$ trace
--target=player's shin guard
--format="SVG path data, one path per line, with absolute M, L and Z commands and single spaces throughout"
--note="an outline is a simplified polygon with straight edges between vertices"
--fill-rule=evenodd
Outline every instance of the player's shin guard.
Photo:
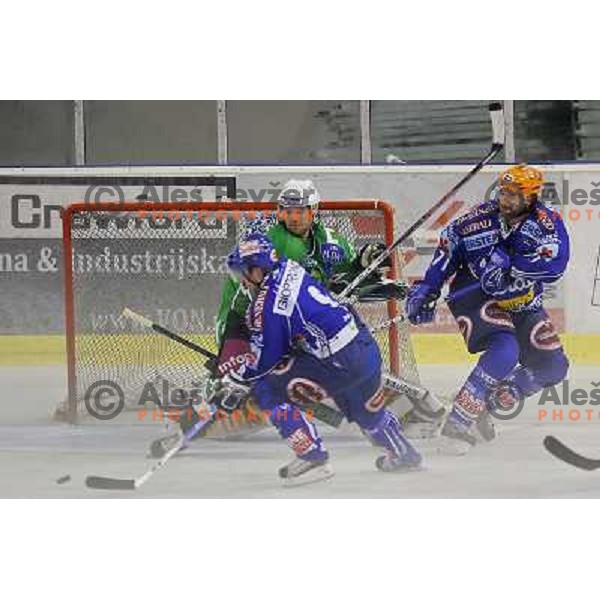
M 477 365 L 471 373 L 456 397 L 451 411 L 441 432 L 442 436 L 462 441 L 475 446 L 476 438 L 468 432 L 473 424 L 480 421 L 486 409 L 486 399 L 490 391 L 498 384 L 498 380 L 481 367 L 481 365 Z M 487 435 L 482 434 L 485 439 L 493 439 L 494 435 L 488 431 Z M 491 431 L 493 432 L 493 427 L 490 422 Z
M 389 472 L 413 469 L 419 467 L 422 461 L 422 457 L 419 453 L 405 436 L 402 431 L 401 425 L 396 415 L 389 411 L 385 410 L 381 412 L 381 417 L 373 427 L 363 429 L 364 433 L 374 445 L 384 448 L 388 454 L 378 457 L 376 465 L 379 470 Z

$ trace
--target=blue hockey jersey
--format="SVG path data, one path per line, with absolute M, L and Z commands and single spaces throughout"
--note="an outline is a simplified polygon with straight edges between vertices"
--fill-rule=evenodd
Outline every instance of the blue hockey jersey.
M 509 285 L 503 293 L 494 296 L 503 309 L 518 312 L 537 309 L 542 305 L 543 284 L 557 281 L 564 273 L 570 254 L 568 234 L 560 216 L 540 202 L 536 203 L 530 215 L 513 227 L 509 227 L 500 215 L 497 202 L 492 200 L 477 205 L 462 216 L 454 220 L 441 234 L 440 242 L 423 280 L 435 289 L 440 290 L 446 280 L 455 275 L 450 287 L 449 300 L 478 287 L 481 275 L 494 248 L 500 246 L 510 257 Z
M 254 359 L 239 373 L 245 380 L 252 380 L 262 377 L 275 367 L 298 346 L 307 352 L 319 358 L 328 358 L 349 344 L 359 333 L 359 321 L 357 316 L 348 308 L 335 301 L 323 286 L 308 274 L 301 265 L 291 260 L 281 260 L 276 268 L 266 276 L 246 313 L 246 323 L 250 336 L 250 344 Z

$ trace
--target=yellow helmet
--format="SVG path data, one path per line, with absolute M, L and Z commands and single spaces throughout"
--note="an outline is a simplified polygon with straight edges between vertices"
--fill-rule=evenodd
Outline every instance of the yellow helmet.
M 540 170 L 522 163 L 511 167 L 499 175 L 498 180 L 499 186 L 513 190 L 517 189 L 527 198 L 534 196 L 538 196 L 543 186 L 543 175 Z

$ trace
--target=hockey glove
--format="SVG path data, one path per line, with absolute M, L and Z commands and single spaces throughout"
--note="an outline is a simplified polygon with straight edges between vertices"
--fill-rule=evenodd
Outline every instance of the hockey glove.
M 361 268 L 364 269 L 368 268 L 378 257 L 386 251 L 387 247 L 384 243 L 371 243 L 363 246 L 360 250 L 358 256 L 358 262 Z M 391 267 L 391 257 L 389 256 L 377 267 L 380 268 Z
M 250 386 L 235 379 L 228 374 L 220 379 L 213 380 L 210 396 L 207 401 L 217 409 L 229 413 L 231 413 L 241 408 L 245 400 L 249 397 L 250 391 Z
M 483 291 L 492 296 L 500 296 L 508 291 L 510 280 L 509 274 L 511 266 L 510 257 L 501 247 L 496 247 L 488 258 L 482 271 L 480 277 L 480 284 Z
M 339 294 L 346 289 L 346 287 L 350 284 L 352 280 L 348 273 L 337 273 L 331 276 L 327 284 L 328 290 L 334 294 Z
M 433 321 L 434 317 L 436 300 L 439 298 L 439 292 L 431 286 L 421 281 L 413 284 L 408 292 L 405 308 L 406 314 L 409 320 L 413 324 L 425 324 Z

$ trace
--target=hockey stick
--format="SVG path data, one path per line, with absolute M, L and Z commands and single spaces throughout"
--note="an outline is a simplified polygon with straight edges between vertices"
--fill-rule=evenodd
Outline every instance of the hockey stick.
M 208 350 L 154 322 L 140 314 L 135 312 L 128 308 L 124 308 L 121 314 L 146 328 L 150 329 L 200 354 L 208 359 L 204 365 L 213 375 L 216 371 L 216 362 L 217 356 Z
M 374 271 L 388 258 L 395 249 L 407 239 L 437 211 L 460 189 L 468 182 L 485 166 L 495 158 L 504 146 L 504 120 L 502 107 L 501 103 L 492 103 L 489 107 L 490 116 L 492 125 L 492 144 L 491 148 L 484 158 L 448 192 L 429 209 L 403 233 L 381 254 L 364 270 L 360 272 L 354 280 L 339 294 L 338 299 L 346 298 Z
M 547 451 L 549 452 L 557 458 L 565 462 L 581 469 L 590 471 L 600 468 L 600 460 L 585 457 L 577 453 L 568 447 L 554 436 L 546 436 L 543 441 L 543 444 Z
M 173 332 L 126 307 L 122 314 L 145 327 L 150 329 L 192 350 L 197 352 L 208 359 L 204 366 L 213 374 L 216 374 L 217 355 L 197 344 Z M 325 404 L 306 402 L 302 405 L 297 404 L 298 408 L 304 411 L 310 410 L 315 418 L 335 428 L 339 427 L 344 418 L 343 414 L 339 411 Z
M 211 413 L 211 418 L 199 422 L 195 424 L 182 434 L 176 444 L 171 448 L 143 474 L 134 479 L 123 479 L 98 476 L 88 476 L 85 481 L 86 486 L 94 489 L 115 490 L 134 490 L 139 488 L 159 470 L 165 466 L 170 459 L 212 422 L 212 418 L 216 412 Z

